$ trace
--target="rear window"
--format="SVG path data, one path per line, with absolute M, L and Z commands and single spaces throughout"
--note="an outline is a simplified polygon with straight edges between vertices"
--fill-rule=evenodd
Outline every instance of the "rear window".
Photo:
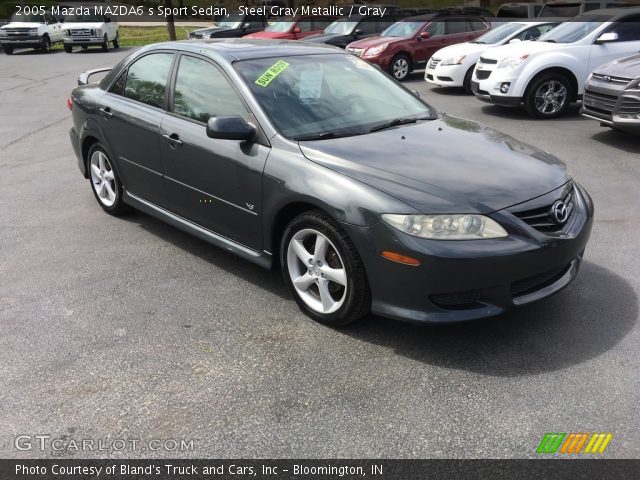
M 539 17 L 572 17 L 580 14 L 580 8 L 581 4 L 577 3 L 578 4 L 548 4 L 543 7 L 540 13 Z
M 501 6 L 497 13 L 497 17 L 504 18 L 527 18 L 528 15 L 526 6 Z

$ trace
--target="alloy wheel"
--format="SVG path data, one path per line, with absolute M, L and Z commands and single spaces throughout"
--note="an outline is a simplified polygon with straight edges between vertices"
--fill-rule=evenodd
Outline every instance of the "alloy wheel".
M 287 249 L 287 261 L 288 273 L 296 293 L 310 309 L 321 314 L 331 314 L 341 308 L 347 296 L 347 272 L 343 261 L 334 244 L 323 234 L 316 230 L 307 228 L 299 231 L 292 236 Z
M 566 87 L 559 81 L 551 79 L 541 84 L 536 91 L 535 96 L 535 107 L 541 114 L 548 115 L 553 115 L 561 111 L 567 100 L 568 95 Z
M 100 202 L 107 207 L 113 206 L 116 200 L 116 194 L 117 188 L 113 168 L 107 156 L 101 150 L 96 150 L 92 155 L 90 161 L 90 168 L 92 185 Z
M 408 61 L 404 58 L 398 58 L 393 65 L 393 74 L 396 79 L 400 80 L 405 78 L 408 74 L 409 69 L 409 65 Z

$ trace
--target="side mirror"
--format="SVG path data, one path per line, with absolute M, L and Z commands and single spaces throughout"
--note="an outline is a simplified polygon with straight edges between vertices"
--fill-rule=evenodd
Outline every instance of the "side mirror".
M 613 32 L 606 32 L 601 35 L 596 39 L 595 43 L 600 44 L 608 43 L 617 41 L 619 37 L 617 33 Z
M 431 35 L 430 32 L 426 31 L 422 31 L 424 32 L 420 32 L 419 36 L 418 34 L 418 39 L 426 39 L 430 38 Z
M 206 133 L 208 137 L 216 139 L 238 140 L 247 141 L 253 140 L 256 134 L 256 129 L 239 116 L 217 116 L 209 118 L 206 128 Z
M 105 23 L 109 23 L 111 22 L 111 18 L 109 17 L 105 17 L 104 19 Z
M 360 28 L 356 28 L 353 33 L 354 36 L 356 37 L 361 35 L 365 32 Z
M 300 27 L 296 27 L 293 29 L 293 33 L 298 34 L 302 32 L 301 28 Z

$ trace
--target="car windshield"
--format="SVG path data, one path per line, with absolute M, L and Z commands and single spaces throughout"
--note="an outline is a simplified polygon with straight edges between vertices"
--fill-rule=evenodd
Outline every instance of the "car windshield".
M 324 33 L 329 34 L 342 35 L 346 35 L 350 34 L 357 26 L 358 22 L 338 20 L 330 24 L 324 31 Z
M 22 15 L 12 14 L 10 21 L 12 23 L 19 22 L 40 23 L 44 23 L 44 19 L 42 15 L 28 14 L 30 15 Z
M 397 125 L 435 118 L 435 112 L 410 92 L 397 84 L 387 75 L 360 58 L 352 55 L 330 53 L 319 55 L 306 55 L 281 58 L 267 58 L 241 61 L 234 63 L 234 67 L 240 74 L 262 108 L 282 135 L 293 140 L 312 140 L 364 134 Z
M 538 17 L 574 17 L 580 13 L 580 4 L 575 4 L 546 4 L 542 9 Z
M 392 25 L 388 28 L 382 32 L 380 36 L 385 37 L 408 37 L 416 35 L 418 32 L 425 24 L 424 22 L 400 21 Z
M 92 14 L 94 15 L 69 15 L 65 16 L 65 22 L 78 23 L 78 22 L 89 23 L 103 23 L 103 16 Z
M 469 42 L 471 43 L 484 44 L 494 44 L 500 42 L 519 30 L 525 25 L 518 23 L 507 23 L 499 26 L 491 30 L 487 33 L 481 36 L 474 41 Z
M 538 41 L 542 42 L 565 43 L 572 43 L 580 40 L 591 33 L 597 28 L 602 25 L 601 21 L 576 22 L 572 21 L 568 21 L 561 24 L 540 37 Z
M 221 21 L 217 22 L 217 26 L 223 27 L 234 28 L 239 28 L 243 22 L 244 18 L 243 14 L 239 12 L 234 12 L 226 15 Z
M 288 32 L 291 28 L 293 24 L 294 20 L 291 16 L 286 18 L 282 18 L 277 20 L 266 28 L 266 31 L 273 32 Z

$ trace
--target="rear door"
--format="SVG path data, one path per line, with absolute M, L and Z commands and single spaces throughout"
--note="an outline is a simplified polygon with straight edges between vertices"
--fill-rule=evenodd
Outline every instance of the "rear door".
M 165 114 L 166 92 L 174 57 L 174 52 L 162 51 L 148 54 L 137 59 L 125 70 L 107 93 L 102 97 L 99 111 L 100 119 L 100 129 L 106 139 L 115 161 L 124 186 L 130 192 L 159 205 L 166 205 L 162 178 L 164 169 L 160 151 L 160 125 Z
M 236 90 L 224 73 L 212 60 L 197 55 L 182 53 L 179 60 L 170 103 L 170 111 L 162 122 L 162 155 L 166 165 L 165 183 L 171 211 L 209 230 L 256 250 L 261 250 L 262 174 L 269 151 L 268 147 L 257 142 L 246 142 L 208 138 L 206 134 L 206 122 L 211 116 L 239 115 L 257 127 L 257 122 Z

